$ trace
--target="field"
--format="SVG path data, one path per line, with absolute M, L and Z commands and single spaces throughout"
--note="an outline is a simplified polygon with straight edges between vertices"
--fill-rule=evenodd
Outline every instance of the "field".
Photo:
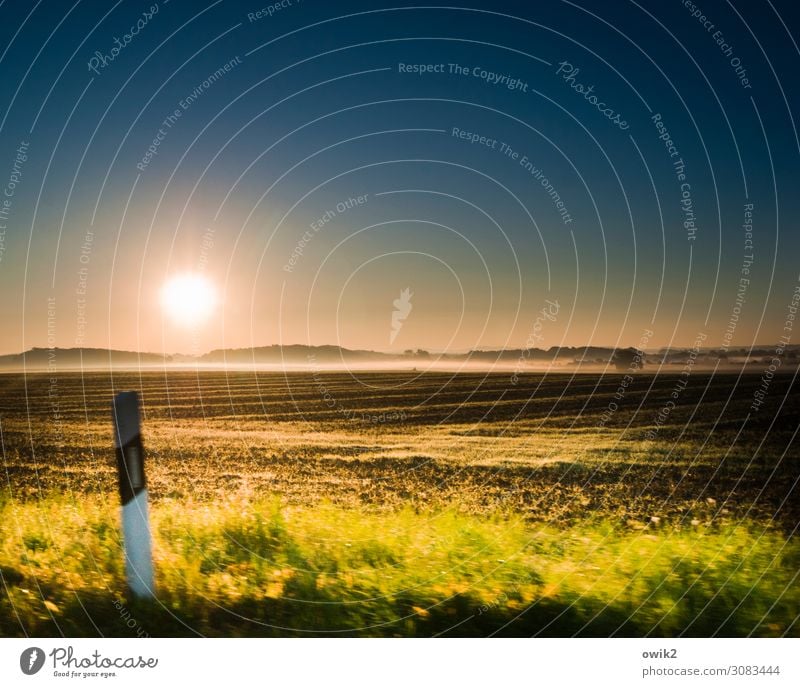
M 574 636 L 796 636 L 800 635 L 800 545 L 794 535 L 800 520 L 796 434 L 800 420 L 799 386 L 790 374 L 775 376 L 760 411 L 749 410 L 761 378 L 694 372 L 684 389 L 677 374 L 637 374 L 627 386 L 622 375 L 524 375 L 515 383 L 507 373 L 284 373 L 163 371 L 0 375 L 0 420 L 5 481 L 0 502 L 0 635 L 165 635 Z M 154 539 L 157 603 L 129 599 L 125 587 L 110 409 L 114 391 L 141 391 Z

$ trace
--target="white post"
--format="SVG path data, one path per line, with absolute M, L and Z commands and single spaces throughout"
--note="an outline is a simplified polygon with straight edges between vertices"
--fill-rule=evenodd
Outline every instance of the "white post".
M 141 438 L 138 397 L 137 392 L 121 392 L 114 398 L 113 407 L 115 434 L 115 444 L 119 477 L 119 486 L 122 505 L 122 519 L 127 581 L 131 592 L 137 597 L 154 598 L 154 587 L 147 493 L 144 466 L 144 453 Z

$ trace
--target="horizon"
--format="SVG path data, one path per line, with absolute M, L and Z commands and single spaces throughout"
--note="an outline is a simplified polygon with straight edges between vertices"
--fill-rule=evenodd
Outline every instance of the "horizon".
M 294 347 L 317 348 L 337 348 L 353 352 L 361 352 L 400 356 L 422 352 L 427 354 L 456 356 L 479 352 L 504 352 L 522 350 L 539 350 L 543 352 L 589 348 L 609 350 L 634 350 L 635 346 L 619 346 L 596 344 L 585 344 L 574 346 L 552 346 L 548 348 L 533 346 L 528 348 L 520 347 L 495 348 L 491 347 L 445 351 L 413 346 L 403 350 L 356 349 L 334 344 L 311 344 L 295 343 L 283 343 L 259 344 L 250 346 L 218 348 L 196 353 L 187 353 L 180 351 L 162 353 L 150 350 L 119 349 L 94 346 L 51 347 L 45 346 L 32 346 L 24 351 L 0 353 L 0 358 L 21 355 L 33 351 L 75 351 L 84 350 L 170 357 L 177 356 L 191 358 L 196 358 L 222 351 L 242 351 L 266 348 L 287 348 Z M 665 350 L 690 351 L 696 349 L 700 352 L 711 352 L 723 350 L 719 347 L 709 346 L 689 346 L 671 345 L 673 346 L 651 347 L 637 349 L 649 354 L 661 352 Z M 737 351 L 770 350 L 775 346 L 771 342 L 744 346 L 731 346 L 724 350 Z M 787 344 L 784 349 L 791 350 L 800 348 L 800 344 Z

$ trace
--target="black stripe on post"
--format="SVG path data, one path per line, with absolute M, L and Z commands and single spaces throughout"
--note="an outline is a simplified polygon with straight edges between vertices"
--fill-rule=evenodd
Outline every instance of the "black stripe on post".
M 129 502 L 146 487 L 144 468 L 144 452 L 140 433 L 123 446 L 116 449 L 116 454 L 119 479 L 119 489 L 121 500 L 123 506 Z
M 134 391 L 117 393 L 113 405 L 116 455 L 118 468 L 120 497 L 123 506 L 129 502 L 145 488 L 144 453 L 141 436 L 138 394 Z

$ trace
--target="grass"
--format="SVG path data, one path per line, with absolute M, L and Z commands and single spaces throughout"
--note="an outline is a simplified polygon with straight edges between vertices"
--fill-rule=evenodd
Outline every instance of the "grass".
M 775 636 L 800 634 L 800 546 L 792 536 L 800 524 L 800 462 L 794 459 L 800 383 L 789 375 L 776 376 L 760 413 L 749 413 L 759 376 L 711 375 L 695 371 L 654 439 L 648 439 L 656 416 L 672 396 L 678 376 L 637 374 L 619 399 L 620 375 L 523 375 L 513 384 L 507 374 L 320 373 L 334 404 L 320 394 L 318 379 L 306 373 L 130 372 L 47 375 L 0 375 L 0 444 L 4 482 L 0 496 L 0 635 L 315 635 L 485 636 L 490 635 Z M 136 389 L 141 393 L 159 603 L 142 603 L 126 597 L 109 405 L 115 390 Z M 396 418 L 386 423 L 365 419 L 384 411 Z M 619 408 L 606 417 L 612 400 Z
M 42 501 L 4 501 L 0 507 L 0 570 L 5 591 L 0 597 L 0 635 L 140 635 L 279 636 L 336 634 L 370 636 L 490 635 L 689 636 L 798 636 L 800 544 L 777 530 L 734 524 L 661 528 L 656 522 L 639 531 L 602 520 L 580 522 L 567 527 L 442 511 L 422 514 L 406 508 L 388 514 L 327 505 L 307 508 L 233 498 L 218 503 L 162 500 L 152 507 L 158 602 L 147 603 L 127 598 L 117 508 L 97 495 L 74 500 L 52 496 Z

